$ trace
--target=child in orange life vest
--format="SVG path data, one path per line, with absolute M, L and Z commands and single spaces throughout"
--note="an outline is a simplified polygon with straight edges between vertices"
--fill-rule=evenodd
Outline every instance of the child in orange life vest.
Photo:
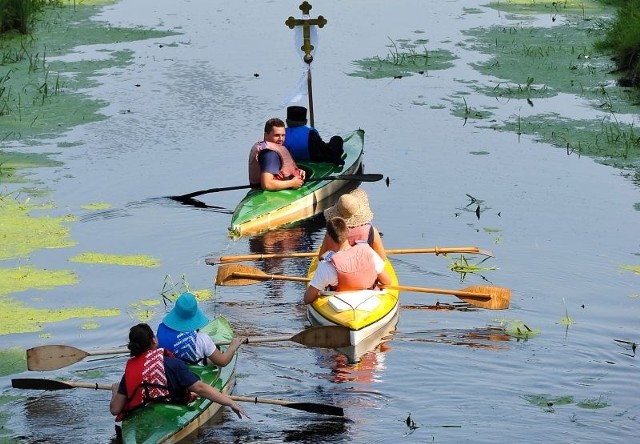
M 211 401 L 231 408 L 240 418 L 248 416 L 242 407 L 226 395 L 201 381 L 198 376 L 191 372 L 183 361 L 174 357 L 167 351 L 157 347 L 157 339 L 154 335 L 152 329 L 146 324 L 142 323 L 130 328 L 128 347 L 132 356 L 127 362 L 124 374 L 120 382 L 112 384 L 112 398 L 110 402 L 110 413 L 115 416 L 117 421 L 123 420 L 129 412 L 136 408 L 141 407 L 153 401 L 160 402 L 172 402 L 185 404 L 191 401 L 192 392 Z
M 385 264 L 378 254 L 365 242 L 358 242 L 353 246 L 349 245 L 348 228 L 345 220 L 339 217 L 329 219 L 326 226 L 327 232 L 326 240 L 328 251 L 321 260 L 304 295 L 304 304 L 310 304 L 319 296 L 320 292 L 328 287 L 338 291 L 360 290 L 373 288 L 379 283 L 383 285 L 391 285 L 390 275 L 384 270 Z
M 264 134 L 264 139 L 254 144 L 250 151 L 248 167 L 250 186 L 266 190 L 273 191 L 285 189 L 299 189 L 304 183 L 305 171 L 298 168 L 287 148 L 283 145 L 286 131 L 284 121 L 278 118 L 272 118 L 265 123 Z
M 358 241 L 365 241 L 374 249 L 383 260 L 386 260 L 386 254 L 379 231 L 372 224 L 373 214 L 370 208 L 368 198 L 366 192 L 360 188 L 356 188 L 349 193 L 341 196 L 336 204 L 324 211 L 324 216 L 327 221 L 334 217 L 341 217 L 345 220 L 349 230 L 349 243 L 353 246 Z M 326 234 L 319 251 L 319 258 L 328 250 L 326 243 L 327 236 Z
M 201 363 L 206 365 L 207 361 L 213 365 L 220 367 L 226 366 L 245 339 L 240 337 L 234 338 L 228 348 L 223 352 L 217 348 L 210 336 L 198 330 L 209 323 L 209 319 L 200 309 L 196 298 L 192 293 L 186 292 L 179 296 L 172 310 L 167 314 L 158 328 L 157 335 L 159 347 L 170 351 L 177 357 L 190 364 L 196 364 Z

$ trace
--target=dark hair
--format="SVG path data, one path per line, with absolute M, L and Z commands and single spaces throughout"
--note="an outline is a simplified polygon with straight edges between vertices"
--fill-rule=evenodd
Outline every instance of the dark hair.
M 285 127 L 285 125 L 284 121 L 278 118 L 271 118 L 265 123 L 264 132 L 267 134 L 271 132 L 274 127 Z
M 339 217 L 334 217 L 327 221 L 326 226 L 327 233 L 335 243 L 342 244 L 348 240 L 348 227 L 346 222 L 343 218 Z
M 130 351 L 131 356 L 137 356 L 152 348 L 153 343 L 154 333 L 149 324 L 141 323 L 134 326 L 130 329 L 128 348 Z

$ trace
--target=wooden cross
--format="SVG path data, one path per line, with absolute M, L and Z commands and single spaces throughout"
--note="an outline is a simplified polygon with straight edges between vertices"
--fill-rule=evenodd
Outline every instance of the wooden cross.
M 314 19 L 295 19 L 292 15 L 284 22 L 290 29 L 294 29 L 297 26 L 302 26 L 303 30 L 303 44 L 300 49 L 305 53 L 304 60 L 308 65 L 313 61 L 313 57 L 311 53 L 314 48 L 311 42 L 310 26 L 316 25 L 321 29 L 328 21 L 321 15 Z M 308 16 L 312 6 L 305 0 L 299 7 L 304 16 Z

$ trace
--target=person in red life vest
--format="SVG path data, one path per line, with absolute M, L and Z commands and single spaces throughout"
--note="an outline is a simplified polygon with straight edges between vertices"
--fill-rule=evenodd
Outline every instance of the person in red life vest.
M 357 242 L 354 246 L 350 245 L 348 237 L 348 229 L 345 219 L 336 217 L 329 220 L 326 225 L 327 233 L 327 243 L 328 251 L 321 259 L 307 289 L 304 294 L 304 303 L 309 304 L 316 300 L 322 290 L 328 288 L 338 291 L 347 291 L 369 289 L 375 288 L 378 284 L 391 285 L 391 278 L 385 270 L 385 261 L 365 242 Z
M 327 162 L 342 166 L 345 162 L 342 158 L 344 140 L 339 136 L 333 136 L 328 143 L 324 142 L 317 130 L 308 125 L 306 116 L 307 108 L 300 106 L 289 106 L 287 110 L 285 146 L 291 154 L 294 160 L 299 161 Z
M 387 258 L 380 234 L 377 228 L 372 225 L 373 213 L 370 208 L 367 194 L 362 188 L 356 188 L 349 193 L 343 194 L 335 205 L 325 210 L 324 215 L 325 219 L 329 220 L 334 217 L 342 217 L 346 221 L 349 231 L 349 243 L 354 246 L 357 241 L 363 241 L 368 243 L 378 254 L 384 261 Z M 327 243 L 327 236 L 326 234 L 319 250 L 319 258 L 328 250 Z
M 211 364 L 220 367 L 224 367 L 232 360 L 233 356 L 245 339 L 240 337 L 235 337 L 224 352 L 217 348 L 210 336 L 198 330 L 210 323 L 208 318 L 200 309 L 196 298 L 192 293 L 186 292 L 179 296 L 172 310 L 167 314 L 158 328 L 157 335 L 159 346 L 171 352 L 177 357 L 190 364 L 201 364 L 206 365 L 207 361 Z
M 273 118 L 265 122 L 264 139 L 254 144 L 250 151 L 249 160 L 249 182 L 252 187 L 273 191 L 287 189 L 299 189 L 304 183 L 305 171 L 298 168 L 287 148 L 283 145 L 285 138 L 285 124 L 281 119 Z
M 116 417 L 116 421 L 121 421 L 133 410 L 141 407 L 151 402 L 169 402 L 185 404 L 193 400 L 193 394 L 206 398 L 218 404 L 229 407 L 237 414 L 239 418 L 248 417 L 244 409 L 229 397 L 203 382 L 191 371 L 183 361 L 173 356 L 170 352 L 158 347 L 157 339 L 149 325 L 142 323 L 130 328 L 128 348 L 132 357 L 127 361 L 124 374 L 120 382 L 112 384 L 112 397 L 110 403 L 110 413 Z

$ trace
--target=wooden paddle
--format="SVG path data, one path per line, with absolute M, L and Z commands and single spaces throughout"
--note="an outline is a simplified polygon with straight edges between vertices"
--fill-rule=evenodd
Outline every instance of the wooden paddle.
M 217 258 L 209 258 L 205 259 L 205 263 L 209 265 L 256 260 L 287 258 L 305 258 L 317 256 L 318 252 L 313 252 L 270 253 L 264 253 L 247 255 L 225 256 Z M 385 250 L 386 255 L 401 254 L 412 254 L 429 253 L 438 255 L 451 253 L 478 254 L 493 257 L 493 253 L 488 250 L 482 250 L 477 247 L 435 247 L 431 248 L 397 249 L 389 249 Z
M 46 345 L 31 348 L 27 350 L 27 369 L 34 371 L 46 371 L 59 369 L 76 363 L 88 356 L 110 355 L 117 354 L 129 354 L 129 350 L 125 348 L 100 350 L 88 352 L 72 346 L 62 345 Z M 251 337 L 247 337 L 244 343 L 249 344 L 271 342 L 292 341 L 308 347 L 331 348 L 345 347 L 350 345 L 350 332 L 348 328 L 340 326 L 317 326 L 305 329 L 292 336 Z M 219 341 L 216 345 L 228 345 L 231 341 Z
M 305 182 L 312 182 L 328 180 L 343 180 L 365 182 L 376 182 L 382 180 L 384 176 L 381 174 L 358 174 L 356 175 L 349 175 L 327 176 L 305 179 Z M 169 196 L 172 200 L 183 201 L 188 200 L 194 197 L 206 194 L 227 191 L 243 189 L 248 189 L 252 187 L 251 185 L 240 185 L 238 186 L 234 186 L 214 188 L 196 191 L 191 193 L 175 196 Z
M 12 379 L 12 387 L 20 389 L 47 390 L 58 390 L 80 388 L 85 388 L 97 390 L 112 390 L 112 385 L 71 381 L 54 380 L 30 378 L 21 378 L 17 379 Z M 232 395 L 228 396 L 236 402 L 248 402 L 270 404 L 277 405 L 313 413 L 337 416 L 344 416 L 343 408 L 327 404 L 312 403 L 306 402 L 294 402 L 276 399 L 272 399 Z
M 495 310 L 508 309 L 511 295 L 511 290 L 506 288 L 489 286 L 474 286 L 459 290 L 454 290 L 419 287 L 403 286 L 399 285 L 397 286 L 386 286 L 384 288 L 429 293 L 455 295 L 465 302 L 478 307 Z M 224 265 L 219 267 L 216 279 L 216 284 L 224 286 L 233 286 L 250 285 L 267 280 L 282 280 L 302 282 L 309 282 L 310 278 L 278 275 L 269 275 L 254 267 L 240 264 Z

